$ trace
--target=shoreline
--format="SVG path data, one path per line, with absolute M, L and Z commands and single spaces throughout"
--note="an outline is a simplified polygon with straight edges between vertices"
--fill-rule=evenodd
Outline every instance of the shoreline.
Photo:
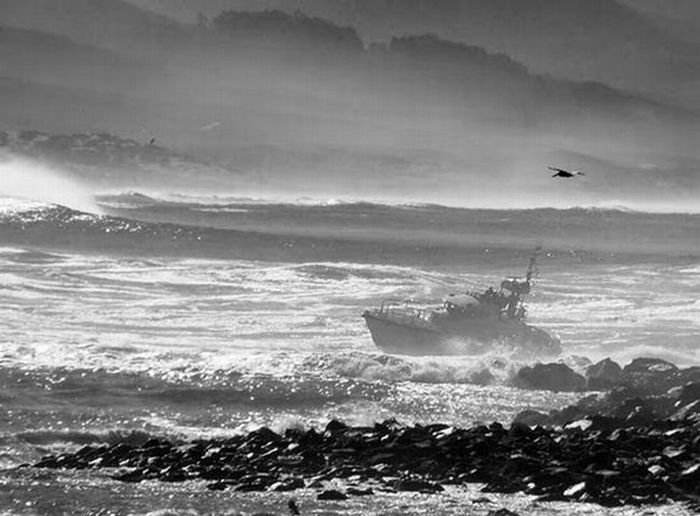
M 689 383 L 674 392 L 677 402 L 669 402 L 667 393 L 642 398 L 623 395 L 621 389 L 614 389 L 594 403 L 587 398 L 563 411 L 552 411 L 550 423 L 526 425 L 519 414 L 509 428 L 499 423 L 461 428 L 440 424 L 406 426 L 391 419 L 371 426 L 350 426 L 333 419 L 323 430 L 292 428 L 280 434 L 265 428 L 227 438 L 186 441 L 136 438 L 111 445 L 85 446 L 76 452 L 42 458 L 32 469 L 101 470 L 119 483 L 138 483 L 149 480 L 171 483 L 202 481 L 208 490 L 242 493 L 290 493 L 313 490 L 317 499 L 339 502 L 391 493 L 439 494 L 454 488 L 483 485 L 482 493 L 524 493 L 541 502 L 586 502 L 605 507 L 652 506 L 680 501 L 694 511 L 700 511 L 700 412 L 691 409 L 663 418 L 653 412 L 637 410 L 640 401 L 650 406 L 678 406 L 678 399 L 688 407 L 697 407 L 698 383 Z M 605 415 L 609 407 L 623 407 L 636 417 Z M 579 406 L 588 406 L 590 414 L 582 414 Z M 328 483 L 340 483 L 345 487 L 331 488 Z M 556 417 L 568 419 L 565 423 L 554 423 Z

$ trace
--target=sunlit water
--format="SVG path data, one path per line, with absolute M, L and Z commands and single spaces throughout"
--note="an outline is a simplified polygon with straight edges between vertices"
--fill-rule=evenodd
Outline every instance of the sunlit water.
M 187 438 L 225 435 L 266 425 L 278 430 L 294 425 L 321 426 L 334 417 L 359 425 L 393 417 L 404 422 L 443 422 L 465 426 L 477 421 L 508 421 L 523 408 L 547 410 L 574 402 L 576 395 L 514 390 L 508 382 L 523 361 L 498 351 L 479 357 L 399 357 L 389 360 L 375 347 L 359 314 L 387 298 L 433 302 L 468 285 L 496 285 L 504 275 L 522 272 L 499 260 L 430 265 L 337 261 L 224 259 L 219 256 L 194 258 L 164 251 L 141 254 L 72 250 L 73 233 L 59 234 L 51 243 L 16 241 L 43 214 L 35 205 L 16 206 L 4 211 L 9 243 L 0 249 L 0 465 L 9 468 L 51 452 L 90 443 L 109 442 L 131 431 Z M 529 305 L 530 321 L 561 337 L 565 361 L 577 367 L 608 355 L 622 362 L 640 355 L 664 357 L 684 366 L 698 363 L 700 265 L 690 257 L 681 260 L 641 259 L 629 264 L 612 261 L 577 264 L 544 258 L 537 286 Z M 0 482 L 0 504 L 12 512 L 98 512 L 98 505 L 117 513 L 180 507 L 197 512 L 283 510 L 282 498 L 212 494 L 199 485 L 122 486 L 98 474 L 20 471 L 6 472 Z M 451 492 L 439 497 L 385 495 L 334 507 L 339 513 L 484 514 L 497 506 L 472 502 L 476 492 Z M 567 504 L 537 504 L 527 497 L 489 497 L 530 514 L 570 514 Z M 104 235 L 115 226 L 106 220 L 76 215 L 56 222 L 73 228 L 87 220 Z M 188 245 L 199 240 L 193 230 L 165 228 L 159 234 L 189 235 Z M 311 493 L 300 493 L 308 507 L 318 507 Z M 599 507 L 579 506 L 580 514 L 597 514 Z M 655 511 L 674 515 L 681 509 L 664 507 Z

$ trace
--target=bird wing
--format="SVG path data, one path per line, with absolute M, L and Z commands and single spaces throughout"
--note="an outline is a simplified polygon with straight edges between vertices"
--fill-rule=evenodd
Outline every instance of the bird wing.
M 547 168 L 558 173 L 568 173 L 568 171 L 558 168 L 553 167 L 549 167 Z

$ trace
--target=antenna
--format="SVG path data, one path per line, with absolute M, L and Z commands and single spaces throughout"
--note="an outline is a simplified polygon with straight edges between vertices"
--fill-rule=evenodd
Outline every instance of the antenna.
M 535 249 L 530 259 L 530 261 L 526 275 L 526 279 L 528 283 L 531 283 L 532 277 L 538 275 L 539 273 L 536 262 L 540 252 L 542 251 L 542 248 L 539 244 Z

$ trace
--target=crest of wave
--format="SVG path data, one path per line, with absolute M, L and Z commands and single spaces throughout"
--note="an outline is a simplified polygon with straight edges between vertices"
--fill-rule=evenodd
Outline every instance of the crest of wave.
M 88 189 L 81 185 L 75 180 L 70 178 L 68 174 L 46 164 L 8 154 L 0 154 L 0 196 L 37 202 L 60 205 L 81 211 L 96 213 L 100 211 L 97 204 Z

